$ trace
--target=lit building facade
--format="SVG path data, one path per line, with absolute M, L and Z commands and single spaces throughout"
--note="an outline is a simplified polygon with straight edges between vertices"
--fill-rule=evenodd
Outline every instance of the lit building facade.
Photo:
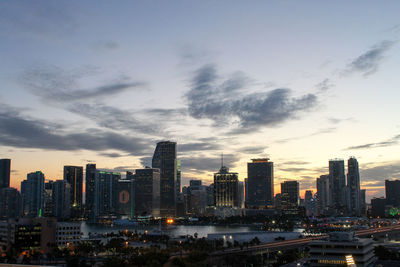
M 64 180 L 68 182 L 71 186 L 70 194 L 71 216 L 74 217 L 79 217 L 82 215 L 82 211 L 83 187 L 83 167 L 79 166 L 64 166 Z
M 214 191 L 215 207 L 239 207 L 238 184 L 238 173 L 230 173 L 228 167 L 222 166 L 219 172 L 214 174 Z

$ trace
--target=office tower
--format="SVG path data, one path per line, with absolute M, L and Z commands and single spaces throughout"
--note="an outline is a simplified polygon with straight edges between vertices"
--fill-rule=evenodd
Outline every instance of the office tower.
M 361 216 L 365 216 L 366 214 L 366 189 L 361 189 L 360 192 L 360 204 Z
M 385 180 L 385 184 L 386 200 L 387 205 L 392 205 L 396 207 L 400 207 L 400 180 L 395 180 L 391 181 L 389 180 Z
M 118 199 L 117 190 L 118 182 L 121 178 L 121 174 L 116 172 L 109 172 L 98 170 L 96 170 L 95 179 L 95 197 L 94 214 L 96 217 L 101 216 L 108 216 L 112 213 L 117 212 L 117 203 Z
M 244 208 L 245 206 L 244 207 L 245 202 L 244 197 L 245 197 L 244 188 L 245 188 L 244 186 L 244 182 L 240 181 L 239 180 L 238 187 L 238 207 L 240 208 Z
M 162 217 L 175 216 L 176 203 L 177 193 L 176 195 L 177 187 L 177 147 L 176 142 L 165 141 L 157 143 L 152 160 L 152 168 L 156 168 L 160 169 L 160 213 Z
M 209 184 L 211 185 L 207 186 L 207 206 L 215 206 L 214 197 L 214 184 Z
M 46 217 L 53 217 L 54 205 L 52 194 L 53 194 L 53 181 L 49 181 L 44 183 L 44 209 L 43 216 Z
M 96 164 L 90 163 L 91 164 L 86 164 L 85 177 L 85 183 L 86 181 L 85 188 L 85 200 L 86 214 L 84 215 L 88 216 L 88 217 L 90 221 L 94 221 L 94 215 L 95 195 L 95 184 L 96 168 Z
M 143 169 L 137 169 L 135 175 L 135 203 L 136 215 L 140 216 L 145 215 L 152 215 L 156 217 L 160 216 L 160 170 L 152 168 L 147 168 Z
M 333 208 L 335 209 L 336 213 L 343 213 L 344 209 L 346 206 L 346 190 L 345 175 L 344 160 L 339 159 L 329 160 L 329 171 L 330 183 L 331 203 Z
M 260 159 L 252 159 L 252 162 L 247 164 L 248 170 L 248 176 L 247 181 L 248 187 L 246 196 L 247 198 L 247 206 L 250 208 L 263 208 L 268 205 L 273 205 L 274 189 L 273 164 L 273 162 L 269 162 L 267 157 Z
M 71 195 L 70 199 L 71 211 L 71 217 L 72 217 L 76 218 L 81 216 L 82 211 L 83 187 L 83 167 L 79 166 L 64 166 L 64 180 L 68 182 L 71 186 Z
M 53 215 L 59 219 L 66 219 L 70 218 L 71 214 L 71 207 L 70 203 L 71 197 L 71 185 L 65 180 L 58 180 L 53 183 L 53 190 L 52 194 L 53 200 Z
M 9 159 L 0 159 L 0 189 L 2 188 L 6 188 L 10 186 L 10 170 L 11 160 Z
M 284 181 L 281 185 L 281 201 L 282 209 L 289 208 L 294 208 L 299 206 L 299 183 L 296 181 Z
M 228 167 L 222 166 L 218 173 L 214 173 L 214 200 L 216 207 L 238 207 L 239 203 L 238 192 L 238 173 L 230 173 Z
M 387 202 L 385 198 L 374 198 L 372 199 L 371 200 L 371 205 L 372 207 L 371 212 L 371 216 L 376 218 L 377 217 L 381 217 L 381 218 L 385 216 L 385 207 L 387 204 Z
M 3 219 L 17 218 L 21 216 L 22 214 L 22 199 L 20 194 L 17 189 L 9 187 L 5 187 L 7 188 L 1 188 L 0 191 L 0 220 Z
M 247 209 L 248 205 L 248 178 L 246 178 L 244 179 L 245 195 L 245 206 Z
M 117 192 L 117 207 L 118 215 L 122 217 L 126 217 L 133 218 L 135 215 L 135 198 L 134 200 L 135 192 L 134 193 L 135 185 L 135 179 L 122 179 L 118 181 Z
M 181 192 L 181 160 L 177 159 L 177 180 L 176 184 L 177 190 L 177 197 Z
M 358 163 L 357 159 L 353 157 L 351 157 L 348 161 L 347 187 L 348 189 L 348 211 L 350 215 L 356 216 L 360 216 L 361 212 L 360 201 L 360 179 Z
M 317 215 L 326 215 L 329 209 L 331 203 L 330 198 L 331 194 L 330 193 L 330 180 L 329 175 L 321 175 L 320 178 L 316 178 L 317 196 Z
M 313 191 L 311 190 L 306 190 L 305 193 L 305 201 L 306 215 L 309 216 L 314 216 L 316 212 L 316 202 L 314 197 L 313 196 Z
M 21 183 L 21 194 L 23 199 L 24 211 L 25 214 L 30 217 L 42 217 L 43 213 L 44 203 L 44 174 L 40 171 L 27 174 L 27 179 Z

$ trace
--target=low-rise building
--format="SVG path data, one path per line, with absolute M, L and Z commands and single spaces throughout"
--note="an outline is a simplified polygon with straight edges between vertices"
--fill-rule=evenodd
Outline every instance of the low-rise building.
M 354 232 L 331 232 L 328 239 L 324 240 L 314 240 L 309 243 L 309 260 L 310 266 L 347 266 L 348 262 L 351 258 L 358 267 L 369 266 L 372 265 L 374 254 L 373 240 L 369 239 L 356 238 Z
M 80 242 L 82 233 L 81 232 L 81 225 L 78 221 L 77 223 L 73 222 L 58 222 L 57 224 L 55 238 L 56 236 L 56 245 L 59 247 L 67 247 L 76 245 Z

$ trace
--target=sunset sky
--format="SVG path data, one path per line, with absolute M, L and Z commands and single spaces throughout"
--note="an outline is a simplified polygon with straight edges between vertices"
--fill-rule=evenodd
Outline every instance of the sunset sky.
M 221 153 L 228 168 L 239 173 L 240 181 L 247 177 L 247 164 L 252 158 L 269 157 L 274 163 L 276 192 L 280 192 L 280 182 L 284 180 L 298 180 L 302 191 L 315 188 L 315 178 L 327 173 L 328 159 L 356 157 L 360 165 L 362 188 L 367 188 L 367 196 L 384 196 L 384 179 L 400 179 L 400 32 L 399 1 L 213 1 L 0 1 L 0 158 L 12 158 L 12 172 L 11 185 L 18 188 L 28 172 L 42 170 L 48 179 L 61 179 L 64 164 L 81 166 L 94 161 L 99 168 L 123 172 L 149 165 L 156 143 L 162 139 L 178 142 L 178 157 L 182 162 L 182 185 L 188 184 L 189 179 L 202 179 L 205 184 L 211 183 L 214 172 L 219 170 Z

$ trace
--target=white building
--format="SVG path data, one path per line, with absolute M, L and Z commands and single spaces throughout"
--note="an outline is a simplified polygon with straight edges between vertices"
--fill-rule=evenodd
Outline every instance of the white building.
M 59 222 L 57 223 L 56 234 L 56 243 L 58 247 L 66 247 L 76 245 L 80 242 L 82 233 L 81 232 L 81 223 L 67 222 Z
M 353 259 L 357 267 L 366 266 L 372 266 L 374 252 L 373 241 L 370 239 L 355 238 L 354 232 L 332 232 L 328 240 L 315 240 L 309 243 L 310 250 L 309 255 L 309 260 L 310 266 L 347 266 L 349 259 Z

